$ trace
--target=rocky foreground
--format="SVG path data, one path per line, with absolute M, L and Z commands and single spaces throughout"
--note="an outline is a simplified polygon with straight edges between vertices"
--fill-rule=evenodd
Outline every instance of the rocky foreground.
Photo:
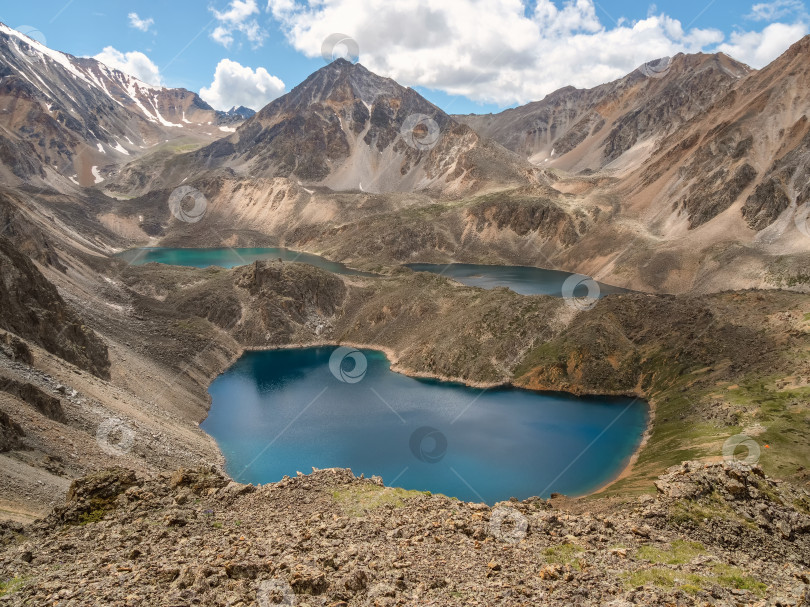
M 383 487 L 379 479 L 355 478 L 349 470 L 325 470 L 259 487 L 234 483 L 213 469 L 186 470 L 145 479 L 126 469 L 108 470 L 73 482 L 66 504 L 30 527 L 6 522 L 0 528 L 0 603 L 12 605 L 221 605 L 376 605 L 534 605 L 810 605 L 810 492 L 767 478 L 758 466 L 688 462 L 670 470 L 657 481 L 658 493 L 629 502 L 533 499 L 500 503 L 494 508 L 438 496 Z

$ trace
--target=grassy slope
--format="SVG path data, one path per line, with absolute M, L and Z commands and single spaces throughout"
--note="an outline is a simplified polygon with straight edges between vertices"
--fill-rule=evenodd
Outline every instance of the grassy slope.
M 741 292 L 720 294 L 692 300 L 687 307 L 677 305 L 688 298 L 675 299 L 662 308 L 656 303 L 644 310 L 620 299 L 579 318 L 560 338 L 531 352 L 516 370 L 516 383 L 530 387 L 549 387 L 553 380 L 576 392 L 600 392 L 600 386 L 632 392 L 649 397 L 655 406 L 655 420 L 648 442 L 642 450 L 630 476 L 613 484 L 605 493 L 615 495 L 652 490 L 652 481 L 666 468 L 685 460 L 701 458 L 720 459 L 725 440 L 742 432 L 752 437 L 760 448 L 760 462 L 768 474 L 807 483 L 810 464 L 810 445 L 801 438 L 809 431 L 810 369 L 807 362 L 810 351 L 810 297 L 782 292 Z M 637 315 L 646 328 L 640 331 L 632 316 Z M 738 448 L 737 456 L 746 457 L 745 448 Z M 600 381 L 600 372 L 608 379 Z

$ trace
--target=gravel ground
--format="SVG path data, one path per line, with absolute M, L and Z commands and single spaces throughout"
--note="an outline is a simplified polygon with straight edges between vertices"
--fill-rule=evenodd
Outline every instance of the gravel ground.
M 657 481 L 658 493 L 630 501 L 598 500 L 590 511 L 570 511 L 562 504 L 535 498 L 498 504 L 494 508 L 424 493 L 385 488 L 379 479 L 357 479 L 347 470 L 323 470 L 259 487 L 234 483 L 213 469 L 183 470 L 149 479 L 122 468 L 104 471 L 74 482 L 66 503 L 45 520 L 26 526 L 9 523 L 0 526 L 0 569 L 6 585 L 5 605 L 179 605 L 264 606 L 277 604 L 306 606 L 505 605 L 511 606 L 632 605 L 806 605 L 810 596 L 810 493 L 767 478 L 759 467 L 691 462 L 670 470 Z

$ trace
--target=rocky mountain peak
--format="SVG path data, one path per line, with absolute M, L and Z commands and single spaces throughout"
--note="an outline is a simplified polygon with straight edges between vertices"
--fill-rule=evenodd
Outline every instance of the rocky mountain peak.
M 360 64 L 354 64 L 341 58 L 316 71 L 290 92 L 268 105 L 260 111 L 260 117 L 269 117 L 281 107 L 288 111 L 300 111 L 317 104 L 341 104 L 359 101 L 368 107 L 381 97 L 394 98 L 403 96 L 407 90 L 392 79 L 378 76 Z
M 240 117 L 246 119 L 251 117 L 256 114 L 256 111 L 252 109 L 242 105 L 238 106 L 234 106 L 224 114 L 227 116 L 231 116 Z
M 267 105 L 255 116 L 247 121 L 230 137 L 212 144 L 195 155 L 208 166 L 217 164 L 266 176 L 295 177 L 312 183 L 319 182 L 335 189 L 363 189 L 363 183 L 379 191 L 421 189 L 458 165 L 456 157 L 464 147 L 449 145 L 436 147 L 439 141 L 464 138 L 464 146 L 470 149 L 478 144 L 478 137 L 413 90 L 372 72 L 363 66 L 339 59 L 313 73 L 290 92 Z M 453 158 L 440 152 L 446 148 Z

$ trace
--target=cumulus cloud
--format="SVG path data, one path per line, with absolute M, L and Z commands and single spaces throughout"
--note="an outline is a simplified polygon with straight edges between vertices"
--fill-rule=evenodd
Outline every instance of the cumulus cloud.
M 805 23 L 787 24 L 775 23 L 767 26 L 760 32 L 739 32 L 731 34 L 729 42 L 719 45 L 717 50 L 725 53 L 737 59 L 755 67 L 761 67 L 768 64 L 782 54 L 791 43 L 799 39 L 808 33 L 808 27 Z
M 132 12 L 128 14 L 129 23 L 131 27 L 142 31 L 147 32 L 154 23 L 154 18 L 141 19 L 137 13 Z
M 233 44 L 235 31 L 244 35 L 254 48 L 261 47 L 268 33 L 260 27 L 253 15 L 260 13 L 256 0 L 232 0 L 225 11 L 221 11 L 211 8 L 215 18 L 219 23 L 211 34 L 211 39 L 228 48 Z
M 222 59 L 217 66 L 212 84 L 201 89 L 200 96 L 207 102 L 216 109 L 225 110 L 242 105 L 258 110 L 274 99 L 284 93 L 285 87 L 283 81 L 272 75 L 264 68 L 260 67 L 255 70 L 229 59 Z
M 388 0 L 268 0 L 267 9 L 279 23 L 292 46 L 309 57 L 320 56 L 322 40 L 336 31 L 352 36 L 360 46 L 360 62 L 370 69 L 408 85 L 442 90 L 451 94 L 499 104 L 525 103 L 566 85 L 589 87 L 621 77 L 647 61 L 681 52 L 713 51 L 726 37 L 717 29 L 685 28 L 680 22 L 653 8 L 644 19 L 630 21 L 623 19 L 607 28 L 599 21 L 594 0 L 571 0 L 561 3 L 550 0 L 538 0 L 530 11 L 523 0 L 412 0 L 407 6 Z M 750 62 L 757 67 L 778 45 L 773 34 L 763 31 L 761 40 L 732 39 L 731 44 L 746 47 L 746 58 L 758 58 Z M 782 39 L 781 51 L 797 38 L 793 37 Z
M 794 14 L 801 14 L 806 13 L 804 3 L 800 0 L 773 0 L 775 1 L 755 4 L 752 6 L 751 13 L 745 16 L 746 18 L 757 21 L 773 21 Z
M 108 66 L 119 70 L 149 84 L 160 86 L 162 85 L 162 80 L 158 66 L 151 61 L 144 53 L 138 51 L 124 52 L 119 51 L 111 46 L 106 46 L 102 52 L 93 57 Z

